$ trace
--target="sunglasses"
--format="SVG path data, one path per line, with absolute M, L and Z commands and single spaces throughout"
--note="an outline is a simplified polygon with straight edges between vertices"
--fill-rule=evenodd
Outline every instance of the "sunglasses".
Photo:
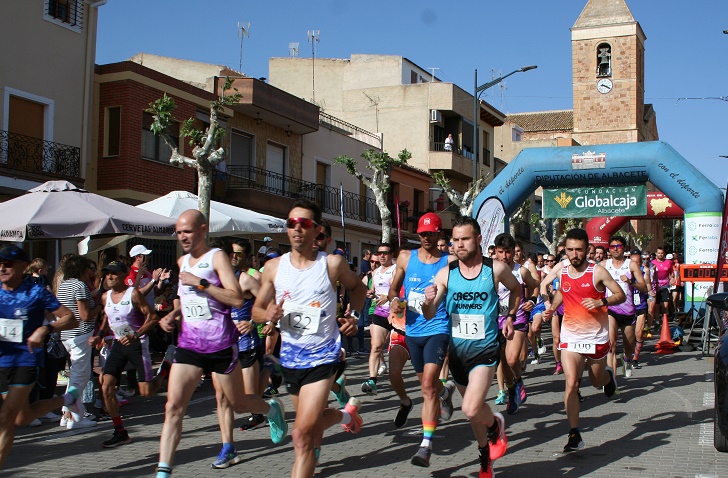
M 378 261 L 370 261 L 370 264 L 378 264 Z
M 323 232 L 320 232 L 315 238 L 315 240 L 320 241 L 324 240 L 325 239 L 329 237 Z M 302 226 L 305 228 L 306 228 L 306 226 Z
M 319 225 L 311 219 L 307 218 L 301 218 L 295 217 L 293 218 L 288 218 L 286 221 L 286 228 L 290 229 L 294 229 L 298 224 L 304 229 L 310 229 Z
M 554 260 L 547 260 L 544 262 L 549 262 L 552 263 L 557 261 Z
M 377 254 L 382 255 L 387 255 L 391 254 L 391 251 L 377 251 Z
M 432 237 L 438 235 L 438 233 L 436 232 L 420 232 L 422 233 L 417 233 L 422 237 Z
M 609 246 L 612 249 L 622 249 L 624 246 L 621 244 L 614 244 Z
M 12 261 L 2 260 L 4 261 L 0 261 L 0 267 L 7 268 L 5 269 L 13 268 L 15 263 L 16 262 Z
M 244 256 L 244 252 L 240 251 L 234 251 L 233 254 L 236 257 L 242 257 Z

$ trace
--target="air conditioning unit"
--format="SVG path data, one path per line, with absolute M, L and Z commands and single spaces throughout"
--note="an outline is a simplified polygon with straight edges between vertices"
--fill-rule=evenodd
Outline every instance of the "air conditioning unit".
M 438 110 L 431 110 L 430 113 L 430 123 L 435 123 L 440 124 L 443 122 L 442 113 Z

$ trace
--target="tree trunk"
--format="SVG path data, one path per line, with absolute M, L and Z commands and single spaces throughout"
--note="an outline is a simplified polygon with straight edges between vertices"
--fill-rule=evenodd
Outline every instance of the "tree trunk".
M 206 242 L 209 240 L 210 206 L 211 196 L 211 189 L 213 180 L 214 170 L 211 168 L 203 168 L 198 165 L 198 209 L 203 214 L 208 225 L 207 233 L 205 238 Z
M 382 242 L 391 244 L 390 239 L 391 235 L 392 219 L 391 213 L 388 208 L 383 194 L 376 194 L 375 190 L 375 200 L 380 212 L 382 227 Z

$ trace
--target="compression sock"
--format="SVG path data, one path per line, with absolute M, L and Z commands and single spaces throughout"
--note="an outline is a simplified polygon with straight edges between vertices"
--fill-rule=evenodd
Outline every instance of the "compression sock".
M 117 417 L 112 417 L 112 421 L 114 426 L 115 431 L 123 432 L 125 429 L 122 423 L 122 419 L 121 416 L 115 416 Z
M 639 360 L 639 355 L 642 349 L 643 345 L 643 341 L 636 341 L 635 350 L 633 357 L 634 362 Z
M 171 466 L 167 463 L 163 462 L 159 462 L 157 469 L 157 473 L 156 478 L 171 478 L 172 470 Z

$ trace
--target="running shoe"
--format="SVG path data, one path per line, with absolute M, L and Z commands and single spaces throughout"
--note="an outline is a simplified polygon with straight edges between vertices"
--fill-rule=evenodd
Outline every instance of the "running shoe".
M 342 428 L 346 431 L 355 434 L 359 433 L 363 424 L 362 417 L 358 414 L 361 407 L 361 401 L 355 397 L 351 397 L 345 407 L 344 411 L 348 412 L 351 417 L 352 421 L 348 424 L 341 424 Z
M 411 462 L 412 465 L 423 467 L 430 467 L 430 457 L 432 452 L 431 448 L 422 446 L 420 446 L 416 454 L 412 457 Z
M 315 458 L 315 462 L 316 466 L 318 466 L 320 457 L 321 449 L 320 447 L 315 447 L 314 450 Z
M 99 415 L 97 419 L 97 422 L 103 421 L 107 421 L 112 419 L 112 418 L 109 413 L 105 410 L 104 411 L 103 409 L 99 411 Z
M 84 417 L 78 421 L 69 420 L 66 427 L 68 430 L 77 429 L 90 428 L 97 425 L 97 422 Z
M 493 474 L 493 463 L 490 458 L 487 445 L 482 448 L 477 448 L 480 453 L 480 470 L 478 473 L 478 478 L 492 478 L 496 475 Z
M 72 419 L 65 416 L 62 416 L 59 423 L 60 427 L 65 428 L 67 428 L 68 422 L 72 421 Z
M 398 411 L 394 421 L 395 428 L 399 428 L 403 427 L 406 423 L 409 414 L 413 407 L 413 401 L 410 399 L 409 405 L 407 405 L 400 403 Z
M 509 415 L 513 415 L 517 412 L 519 408 L 519 404 L 517 399 L 516 388 L 514 387 L 508 389 L 508 399 L 507 406 L 506 410 Z
M 56 414 L 55 413 L 51 411 L 44 415 L 38 418 L 42 422 L 52 422 L 60 420 L 63 416 Z
M 529 350 L 527 357 L 529 359 L 533 359 L 535 358 L 535 354 L 533 350 Z
M 538 348 L 538 354 L 541 355 L 545 354 L 546 350 L 546 347 L 543 342 L 541 338 L 537 338 L 536 341 Z
M 274 384 L 270 384 L 263 393 L 262 396 L 264 398 L 269 399 L 274 396 L 279 394 L 278 388 L 272 385 Z
M 128 444 L 132 442 L 132 440 L 129 436 L 127 430 L 119 431 L 114 430 L 112 438 L 101 443 L 103 448 L 114 448 L 118 446 Z
M 631 378 L 633 374 L 633 365 L 631 361 L 627 361 L 623 359 L 623 363 L 624 375 L 627 378 Z
M 241 431 L 246 431 L 261 428 L 267 425 L 267 421 L 264 415 L 260 414 L 252 414 L 242 421 L 243 423 L 240 428 Z
M 518 403 L 520 405 L 526 402 L 527 398 L 527 394 L 522 380 L 516 382 L 515 386 L 516 396 L 516 400 Z
M 533 359 L 530 362 L 531 365 L 540 364 L 541 362 L 541 356 L 539 355 L 535 355 Z
M 455 382 L 449 381 L 445 384 L 445 388 L 449 392 L 447 398 L 441 398 L 441 417 L 444 421 L 448 421 L 451 419 L 453 412 L 453 406 L 452 401 L 454 393 L 456 387 Z
M 478 478 L 493 478 L 494 476 L 492 467 L 492 463 L 488 449 L 490 447 L 486 446 L 479 449 L 480 468 Z
M 641 369 L 642 367 L 638 360 L 634 359 L 633 358 L 632 363 L 633 369 Z
M 33 420 L 26 425 L 28 427 L 37 427 L 42 426 L 42 421 L 39 419 L 37 418 Z
M 492 460 L 496 460 L 505 455 L 508 446 L 508 442 L 505 431 L 505 421 L 503 415 L 497 412 L 493 413 L 495 421 L 497 424 L 496 432 L 487 434 L 490 442 L 489 447 L 489 458 Z
M 573 429 L 575 430 L 569 432 L 567 444 L 564 448 L 564 452 L 577 451 L 584 447 L 584 443 L 581 437 L 580 433 L 578 429 Z
M 274 444 L 278 444 L 283 441 L 288 432 L 288 425 L 285 419 L 285 409 L 283 403 L 277 398 L 272 398 L 268 400 L 268 402 L 271 408 L 272 416 L 267 417 L 269 422 L 271 439 Z
M 377 395 L 377 383 L 370 379 L 361 384 L 361 391 L 366 394 L 370 396 L 374 396 Z
M 609 375 L 610 380 L 608 382 L 603 388 L 604 393 L 608 398 L 613 396 L 617 390 L 617 386 L 616 381 L 613 370 L 609 367 L 606 367 L 606 371 Z
M 558 375 L 563 373 L 563 369 L 561 363 L 557 361 L 555 371 L 554 370 L 553 375 Z
M 382 361 L 382 363 L 378 369 L 377 372 L 377 376 L 381 376 L 386 374 L 388 370 L 388 367 L 386 362 L 384 361 Z
M 128 404 L 129 402 L 129 400 L 121 396 L 120 394 L 116 393 L 116 396 L 118 403 L 119 406 L 123 406 Z
M 341 408 L 345 408 L 349 400 L 350 396 L 345 387 L 346 381 L 346 377 L 347 376 L 343 375 L 337 379 L 336 382 L 340 387 L 338 392 L 331 391 L 331 393 L 336 399 L 338 403 Z
M 219 454 L 217 460 L 211 464 L 211 469 L 222 469 L 227 468 L 233 465 L 240 463 L 243 459 L 236 451 L 232 451 L 228 452 L 223 448 Z
M 119 387 L 116 392 L 118 397 L 119 396 L 120 396 L 124 398 L 129 398 L 135 395 L 135 391 L 129 391 L 121 387 Z
M 508 396 L 505 390 L 499 390 L 498 394 L 495 400 L 495 404 L 500 405 L 506 404 L 507 402 L 507 398 Z

